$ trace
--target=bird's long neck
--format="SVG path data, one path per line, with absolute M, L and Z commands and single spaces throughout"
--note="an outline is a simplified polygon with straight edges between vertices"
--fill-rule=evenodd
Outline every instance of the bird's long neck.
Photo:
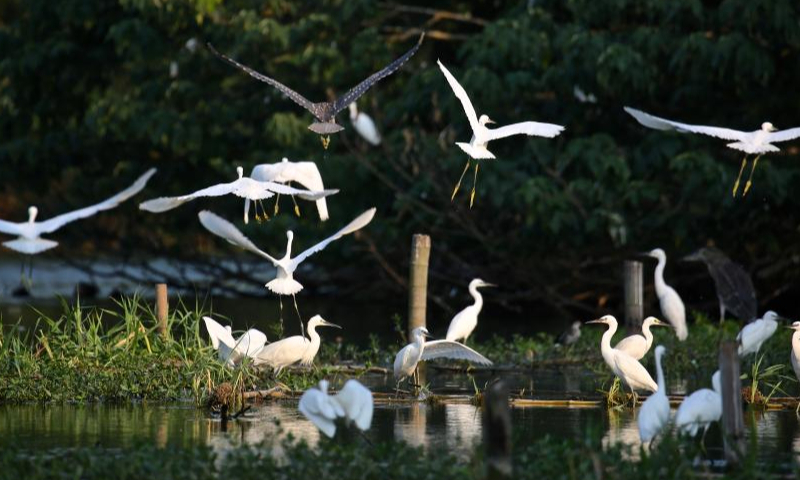
M 284 258 L 288 259 L 289 258 L 291 257 L 291 251 L 293 239 L 293 236 L 289 236 L 287 240 L 287 244 L 286 251 Z
M 474 302 L 473 306 L 479 311 L 481 310 L 483 304 L 482 295 L 479 293 L 476 285 L 469 285 L 469 292 L 473 298 Z
M 653 335 L 650 329 L 650 325 L 646 323 L 645 323 L 642 328 L 642 333 L 646 341 L 646 346 L 647 350 L 649 350 L 652 344 L 653 340 Z
M 800 361 L 800 330 L 793 332 L 792 339 L 792 348 L 795 358 L 799 359 Z
M 666 395 L 666 391 L 664 374 L 662 368 L 661 359 L 661 355 L 656 355 L 655 358 L 656 369 L 657 375 L 658 393 Z
M 664 280 L 664 273 L 666 262 L 665 258 L 662 257 L 658 259 L 658 263 L 655 269 L 655 287 L 657 293 L 662 292 L 666 288 L 666 284 Z
M 612 353 L 611 340 L 617 329 L 617 323 L 609 323 L 608 328 L 602 337 L 601 342 L 601 352 L 604 358 L 605 358 Z
M 307 326 L 306 331 L 310 340 L 312 347 L 318 348 L 321 340 L 319 335 L 316 331 L 316 326 Z

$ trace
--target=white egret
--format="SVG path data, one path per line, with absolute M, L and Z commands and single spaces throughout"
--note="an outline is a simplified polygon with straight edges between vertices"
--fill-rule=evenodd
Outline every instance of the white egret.
M 469 157 L 461 176 L 458 181 L 451 197 L 451 201 L 459 190 L 462 180 L 470 165 L 471 159 L 494 159 L 495 157 L 487 148 L 489 142 L 515 135 L 538 136 L 552 138 L 558 135 L 564 130 L 563 126 L 552 124 L 529 121 L 512 124 L 495 129 L 489 129 L 486 125 L 494 122 L 485 114 L 478 117 L 474 108 L 465 90 L 456 79 L 442 63 L 437 60 L 439 66 L 452 90 L 461 103 L 473 132 L 473 136 L 469 143 L 460 142 L 456 143 Z M 470 206 L 472 206 L 475 194 L 475 184 L 480 164 L 476 161 L 473 187 L 470 198 Z
M 639 361 L 622 351 L 611 347 L 611 340 L 618 327 L 617 319 L 611 315 L 606 315 L 598 319 L 585 322 L 588 324 L 607 324 L 608 328 L 601 338 L 601 353 L 605 361 L 615 374 L 632 392 L 635 395 L 636 390 L 648 390 L 654 392 L 658 391 L 658 386 L 646 369 Z
M 266 288 L 280 296 L 285 295 L 292 295 L 296 311 L 297 307 L 295 296 L 303 287 L 300 283 L 293 279 L 293 274 L 300 264 L 311 255 L 324 249 L 327 245 L 343 236 L 354 232 L 369 224 L 377 210 L 373 208 L 364 212 L 344 227 L 329 237 L 294 257 L 290 256 L 294 234 L 291 230 L 287 231 L 287 245 L 285 255 L 281 258 L 272 257 L 258 248 L 232 224 L 209 211 L 203 211 L 199 213 L 199 219 L 203 226 L 211 232 L 233 244 L 269 260 L 276 268 L 276 278 L 265 284 Z M 301 322 L 301 332 L 303 327 Z
M 781 317 L 774 311 L 767 311 L 761 319 L 758 319 L 744 326 L 737 336 L 737 341 L 739 342 L 738 353 L 740 357 L 744 357 L 752 353 L 758 353 L 763 343 L 769 339 L 774 334 L 778 327 L 778 321 Z
M 305 366 L 311 365 L 320 347 L 320 336 L 316 331 L 316 327 L 327 327 L 342 328 L 337 325 L 324 320 L 320 315 L 316 315 L 308 321 L 307 328 L 308 337 L 297 335 L 285 338 L 265 345 L 254 357 L 254 366 L 269 366 L 274 370 L 276 377 L 286 367 L 298 362 Z
M 124 201 L 141 191 L 146 185 L 148 181 L 155 173 L 156 169 L 152 168 L 136 180 L 130 187 L 103 201 L 93 205 L 59 215 L 48 220 L 37 222 L 38 209 L 34 205 L 28 208 L 28 221 L 18 223 L 0 220 L 0 233 L 19 236 L 14 240 L 3 242 L 4 246 L 12 250 L 28 255 L 34 255 L 58 246 L 58 242 L 41 238 L 41 235 L 54 232 L 68 223 L 94 215 L 98 212 L 114 208 Z
M 350 120 L 359 135 L 367 142 L 374 146 L 380 145 L 381 141 L 381 137 L 373 120 L 365 113 L 358 111 L 356 102 L 354 102 L 349 105 Z
M 571 325 L 570 328 L 562 332 L 557 338 L 555 343 L 558 345 L 568 346 L 577 342 L 581 335 L 581 330 L 582 322 L 578 321 L 574 321 Z
M 752 184 L 753 173 L 762 154 L 769 152 L 776 152 L 780 150 L 771 143 L 787 141 L 800 137 L 800 127 L 779 131 L 769 122 L 764 122 L 758 130 L 745 132 L 731 129 L 709 126 L 685 124 L 657 117 L 635 109 L 624 107 L 625 111 L 631 115 L 641 124 L 647 127 L 659 130 L 675 130 L 683 133 L 687 132 L 706 135 L 735 142 L 727 144 L 727 147 L 744 152 L 745 156 L 742 162 L 738 176 L 733 188 L 733 197 L 737 193 L 743 171 L 746 166 L 748 154 L 757 154 L 753 162 L 750 174 L 745 186 L 743 195 L 747 194 Z
M 369 429 L 373 415 L 374 403 L 372 392 L 356 380 L 351 379 L 347 381 L 342 389 L 335 395 L 329 395 L 327 391 L 329 385 L 328 381 L 323 379 L 319 383 L 318 387 L 309 389 L 301 396 L 299 403 L 299 411 L 326 435 L 331 438 L 336 434 L 336 420 L 343 417 L 347 423 L 352 423 L 360 430 L 365 431 Z
M 663 316 L 673 327 L 677 336 L 680 341 L 686 340 L 688 333 L 686 322 L 685 307 L 681 298 L 677 292 L 670 286 L 665 283 L 664 278 L 664 271 L 667 259 L 664 250 L 657 248 L 643 254 L 655 258 L 658 262 L 654 274 L 655 289 Z
M 207 44 L 211 52 L 219 58 L 231 65 L 243 71 L 252 77 L 275 88 L 288 97 L 294 102 L 309 111 L 318 121 L 311 124 L 308 128 L 321 136 L 323 147 L 327 149 L 329 141 L 329 134 L 340 132 L 344 128 L 336 123 L 335 116 L 364 94 L 379 81 L 395 72 L 416 53 L 424 38 L 424 32 L 416 44 L 402 56 L 369 77 L 332 102 L 312 102 L 285 85 L 250 68 L 216 51 L 211 44 Z
M 800 380 L 800 321 L 794 321 L 791 326 L 786 328 L 794 330 L 791 342 L 792 346 L 791 357 L 791 363 L 796 376 L 799 382 Z
M 254 200 L 256 207 L 260 204 L 266 220 L 269 218 L 261 201 L 272 197 L 276 193 L 288 195 L 297 195 L 304 199 L 313 201 L 318 200 L 332 194 L 338 193 L 338 190 L 301 190 L 280 183 L 268 181 L 259 181 L 243 176 L 243 169 L 240 165 L 237 169 L 238 179 L 232 182 L 214 185 L 183 196 L 171 197 L 163 197 L 150 200 L 140 203 L 139 208 L 146 211 L 157 213 L 165 212 L 198 198 L 205 197 L 217 197 L 231 194 L 247 200 Z M 260 221 L 260 216 L 256 212 L 256 218 Z
M 269 164 L 261 164 L 254 167 L 250 175 L 252 179 L 259 181 L 265 181 L 281 183 L 297 182 L 309 190 L 317 191 L 324 190 L 323 181 L 317 165 L 313 162 L 290 162 L 285 156 L 281 162 Z M 329 218 L 325 196 L 316 200 L 316 204 L 319 216 L 323 222 Z M 247 225 L 250 200 L 245 198 L 244 215 L 245 222 Z M 279 205 L 280 193 L 276 199 L 274 211 L 277 215 Z M 295 213 L 299 216 L 299 209 L 293 196 L 291 196 L 295 206 Z
M 247 357 L 252 358 L 263 348 L 267 341 L 266 335 L 258 329 L 249 329 L 237 339 L 233 338 L 230 326 L 223 326 L 210 317 L 204 315 L 203 319 L 214 349 L 218 351 L 218 356 L 221 361 L 232 367 L 241 362 L 242 359 Z
M 614 348 L 623 351 L 635 359 L 638 360 L 642 359 L 651 348 L 653 340 L 653 335 L 649 328 L 652 326 L 668 326 L 670 325 L 654 317 L 650 316 L 645 319 L 642 324 L 642 334 L 636 334 L 628 336 L 619 341 Z
M 675 424 L 680 432 L 695 436 L 701 427 L 705 434 L 711 423 L 720 419 L 722 415 L 721 385 L 720 372 L 716 371 L 712 377 L 713 390 L 707 389 L 700 389 L 685 397 L 683 401 L 679 407 L 675 416 Z
M 658 345 L 655 350 L 655 362 L 656 366 L 658 390 L 647 398 L 640 408 L 637 420 L 641 442 L 650 442 L 656 435 L 662 431 L 669 421 L 670 409 L 670 405 L 666 393 L 665 377 L 662 368 L 662 358 L 665 352 L 665 348 L 662 345 Z
M 464 344 L 477 325 L 478 317 L 483 305 L 483 300 L 481 295 L 477 289 L 484 287 L 493 287 L 497 285 L 486 282 L 479 278 L 475 278 L 469 284 L 468 289 L 470 294 L 474 300 L 473 304 L 465 308 L 453 317 L 450 324 L 445 338 L 449 341 L 455 341 L 463 339 Z
M 491 361 L 476 351 L 460 343 L 448 340 L 437 340 L 426 342 L 426 337 L 431 337 L 425 327 L 417 327 L 412 332 L 412 342 L 404 347 L 397 353 L 394 363 L 394 376 L 397 380 L 398 384 L 408 377 L 414 376 L 419 362 L 438 358 L 446 358 L 464 360 L 483 365 L 492 365 Z

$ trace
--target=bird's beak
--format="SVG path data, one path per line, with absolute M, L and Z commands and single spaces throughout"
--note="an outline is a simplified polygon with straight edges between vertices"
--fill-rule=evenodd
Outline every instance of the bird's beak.
M 431 334 L 426 332 L 422 332 L 423 337 L 428 338 L 432 338 L 432 335 Z
M 341 329 L 342 327 L 336 324 L 324 320 L 324 321 L 323 325 L 325 326 L 337 328 Z
M 774 132 L 778 130 L 778 128 L 773 125 L 769 130 L 770 132 Z
M 480 286 L 485 287 L 497 287 L 497 285 L 496 284 L 488 283 L 484 283 Z
M 700 261 L 700 258 L 698 254 L 694 253 L 685 256 L 681 258 L 681 261 L 689 262 Z
M 672 327 L 672 325 L 671 324 L 657 319 L 653 324 L 655 326 Z
M 587 320 L 586 324 L 592 324 L 601 323 L 605 323 L 605 321 L 601 319 L 596 319 L 588 321 Z
M 489 119 L 485 122 L 488 124 L 496 124 L 496 122 L 490 119 Z

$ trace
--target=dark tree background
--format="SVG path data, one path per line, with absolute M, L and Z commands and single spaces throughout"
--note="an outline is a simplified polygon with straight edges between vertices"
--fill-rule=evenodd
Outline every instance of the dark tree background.
M 619 301 L 621 260 L 660 245 L 672 259 L 666 274 L 692 307 L 716 312 L 713 296 L 699 294 L 711 286 L 703 267 L 681 265 L 673 260 L 701 246 L 715 244 L 753 273 L 762 304 L 783 306 L 796 315 L 800 256 L 800 198 L 793 190 L 800 180 L 799 141 L 781 144 L 782 152 L 762 158 L 750 196 L 734 200 L 729 193 L 742 157 L 718 140 L 645 129 L 622 111 L 624 104 L 682 121 L 752 130 L 768 119 L 781 129 L 800 125 L 800 6 L 793 0 L 601 0 L 459 1 L 388 3 L 360 0 L 303 1 L 251 0 L 0 0 L 0 218 L 22 221 L 26 205 L 37 204 L 45 217 L 110 195 L 152 165 L 160 168 L 144 194 L 123 208 L 59 231 L 60 254 L 166 255 L 189 259 L 231 254 L 232 249 L 200 228 L 195 212 L 206 207 L 238 221 L 242 203 L 233 199 L 196 203 L 159 216 L 137 211 L 134 203 L 153 196 L 181 194 L 235 176 L 235 167 L 289 159 L 317 161 L 327 186 L 343 190 L 329 201 L 332 220 L 320 225 L 308 203 L 299 221 L 284 203 L 284 215 L 264 225 L 244 229 L 259 244 L 281 252 L 286 228 L 298 230 L 299 239 L 317 239 L 372 205 L 379 207 L 377 219 L 353 241 L 340 242 L 315 260 L 325 274 L 306 280 L 311 290 L 337 278 L 376 296 L 403 296 L 410 234 L 421 231 L 433 235 L 432 292 L 441 292 L 479 275 L 504 287 L 495 295 L 508 309 L 535 308 L 584 316 Z M 317 100 L 343 92 L 411 47 L 422 29 L 429 34 L 415 58 L 360 99 L 359 107 L 375 119 L 385 139 L 379 148 L 369 148 L 355 133 L 345 112 L 338 117 L 348 130 L 332 137 L 331 148 L 324 154 L 317 136 L 306 129 L 312 117 L 273 89 L 220 62 L 204 48 L 205 42 Z M 531 119 L 566 125 L 566 131 L 554 140 L 515 137 L 491 145 L 499 160 L 482 163 L 475 208 L 467 208 L 470 177 L 454 203 L 449 197 L 466 157 L 452 142 L 469 140 L 470 130 L 462 109 L 434 62 L 439 57 L 464 84 L 478 110 L 503 124 Z M 593 95 L 595 102 L 580 102 L 574 89 Z

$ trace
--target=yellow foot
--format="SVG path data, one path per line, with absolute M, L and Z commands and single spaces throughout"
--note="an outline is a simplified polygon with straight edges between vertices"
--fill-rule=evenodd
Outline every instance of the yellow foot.
M 473 205 L 476 192 L 474 188 L 473 189 L 471 192 L 470 199 L 470 207 L 471 209 Z
M 299 207 L 296 204 L 294 207 L 294 211 L 297 217 L 300 217 L 301 215 Z
M 752 185 L 752 181 L 750 180 L 749 179 L 746 183 L 743 193 L 743 197 L 746 196 L 750 189 Z
M 320 137 L 323 147 L 323 148 L 327 150 L 330 142 L 330 135 L 323 137 L 322 136 Z
M 451 202 L 453 201 L 460 187 L 460 183 L 456 185 L 452 193 L 451 198 Z

